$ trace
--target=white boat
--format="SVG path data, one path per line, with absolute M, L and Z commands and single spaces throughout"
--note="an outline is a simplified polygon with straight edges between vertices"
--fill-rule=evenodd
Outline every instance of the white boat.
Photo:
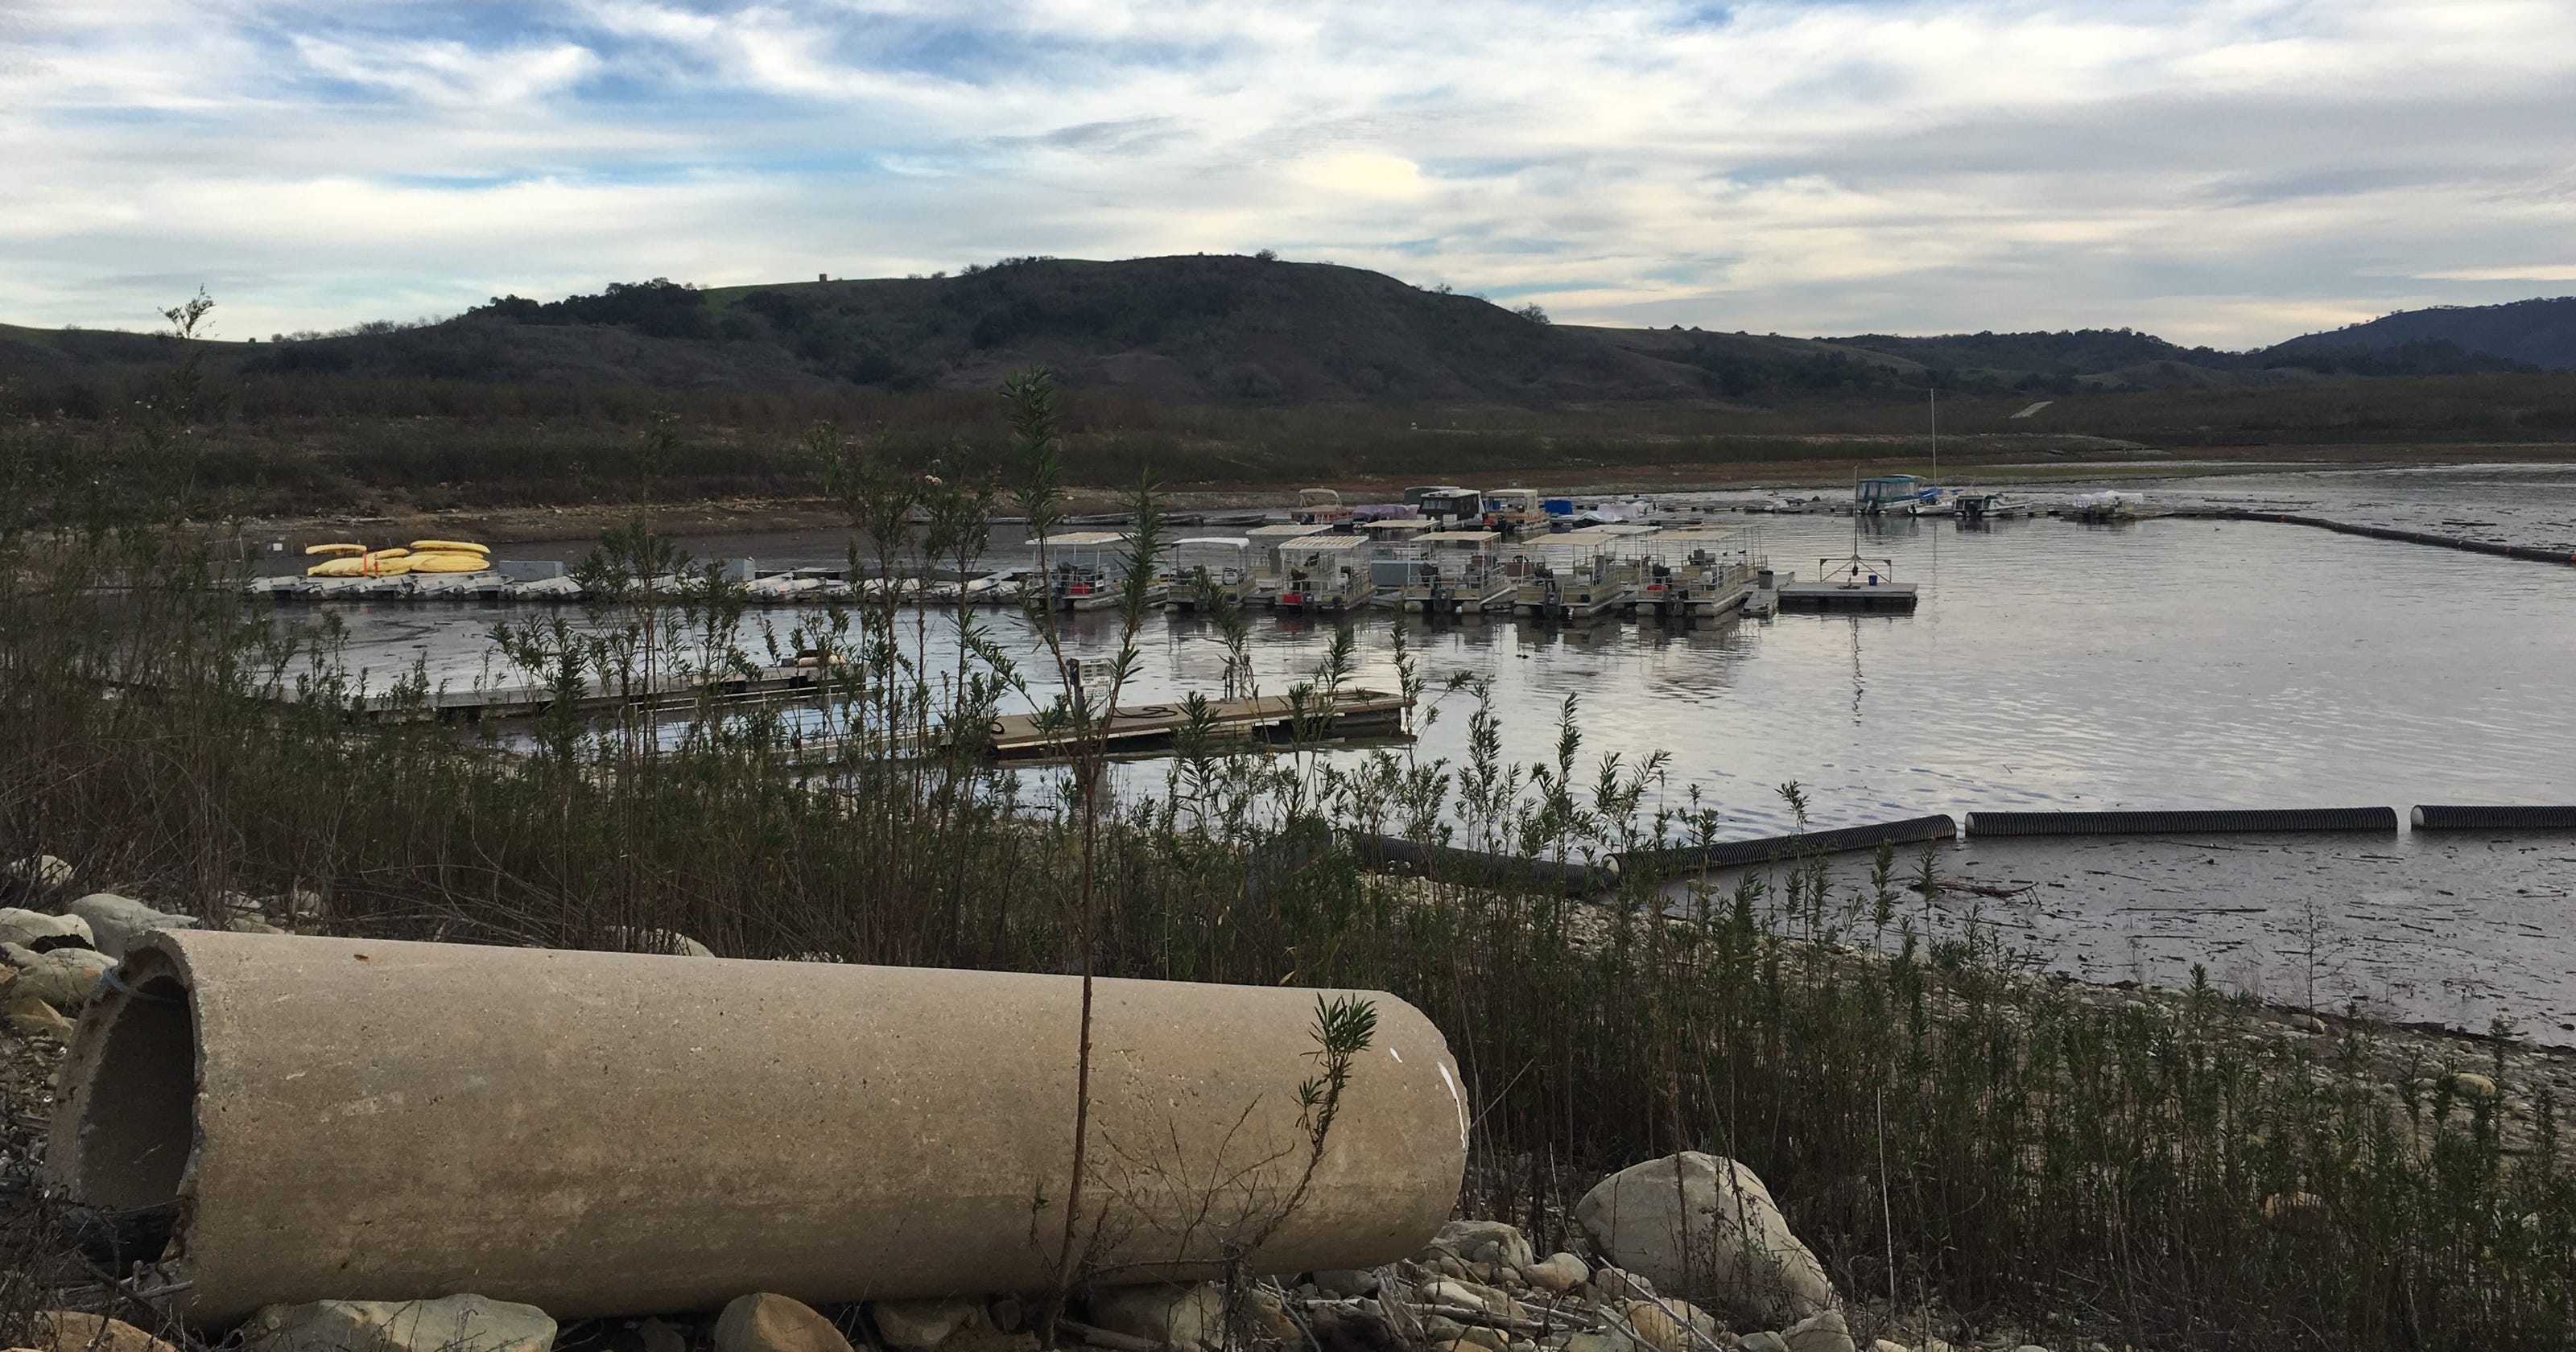
M 1753 590 L 1760 564 L 1758 551 L 1746 533 L 1706 530 L 1670 532 L 1638 540 L 1640 569 L 1634 594 L 1634 608 L 1640 619 L 1720 619 L 1741 609 Z
M 1622 537 L 1596 530 L 1571 531 L 1533 541 L 1530 555 L 1520 556 L 1522 567 L 1514 600 L 1515 613 L 1543 619 L 1588 619 L 1626 603 L 1634 592 L 1637 564 L 1613 557 L 1613 544 Z
M 1962 492 L 1956 497 L 1957 514 L 1963 523 L 1972 523 L 2030 516 L 2040 506 L 2035 500 L 2008 492 L 1993 491 L 1989 492 Z
M 1047 567 L 1047 607 L 1064 611 L 1094 611 L 1112 608 L 1120 603 L 1130 565 L 1126 536 L 1118 531 L 1080 531 L 1047 536 L 1037 543 Z M 1149 594 L 1148 600 L 1159 600 L 1159 592 Z
M 1323 530 L 1345 528 L 1353 521 L 1354 513 L 1351 507 L 1343 503 L 1337 491 L 1325 488 L 1300 489 L 1298 506 L 1292 512 L 1293 523 Z
M 1436 614 L 1479 614 L 1498 602 L 1507 602 L 1515 590 L 1515 580 L 1505 572 L 1495 552 L 1502 535 L 1493 530 L 1460 530 L 1427 534 L 1410 541 L 1403 554 L 1406 576 L 1399 590 L 1399 605 L 1408 612 Z
M 1166 557 L 1164 609 L 1168 612 L 1197 612 L 1224 602 L 1239 609 L 1252 600 L 1254 572 L 1251 559 L 1252 541 L 1244 536 L 1187 537 L 1176 541 Z
M 1318 534 L 1280 544 L 1276 552 L 1283 575 L 1270 597 L 1274 610 L 1302 612 L 1339 612 L 1367 606 L 1375 590 L 1370 567 L 1371 541 L 1356 534 Z

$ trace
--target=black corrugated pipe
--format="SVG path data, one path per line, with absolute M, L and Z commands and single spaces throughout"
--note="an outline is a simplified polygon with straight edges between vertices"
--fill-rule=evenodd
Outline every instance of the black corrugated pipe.
M 1616 888 L 1622 875 L 1617 858 L 1605 858 L 1597 863 L 1565 862 L 1423 844 L 1406 838 L 1352 833 L 1347 837 L 1358 856 L 1369 865 L 1404 865 L 1416 873 L 1449 881 L 1494 885 L 1523 881 L 1563 888 L 1567 895 L 1580 896 Z
M 2057 835 L 2154 835 L 2235 832 L 2397 832 L 2399 823 L 2394 808 L 2385 807 L 2321 808 L 2322 809 L 2016 812 L 1973 812 L 1967 815 L 1966 832 L 1971 837 Z
M 2492 830 L 2559 831 L 2576 830 L 2576 806 L 2522 806 L 2418 805 L 2412 809 L 2412 823 L 2418 830 Z
M 1691 872 L 1713 868 L 1781 861 L 1814 855 L 1876 848 L 1879 844 L 1906 844 L 1957 838 L 1957 822 L 1947 814 L 1934 814 L 1895 822 L 1749 840 L 1655 847 L 1626 852 L 1618 857 L 1625 873 L 1646 869 L 1667 873 Z

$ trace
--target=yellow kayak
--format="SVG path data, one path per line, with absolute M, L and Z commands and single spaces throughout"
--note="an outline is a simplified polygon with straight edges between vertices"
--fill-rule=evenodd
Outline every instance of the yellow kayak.
M 360 575 L 361 560 L 356 557 L 340 557 L 331 559 L 306 569 L 306 577 L 352 577 Z
M 449 551 L 435 551 L 415 554 L 405 560 L 411 573 L 468 573 L 486 570 L 491 566 L 489 560 L 480 554 Z
M 354 543 L 324 543 L 307 546 L 303 552 L 308 556 L 325 555 L 359 555 L 366 552 L 365 547 Z
M 443 540 L 418 540 L 411 543 L 412 551 L 427 553 L 470 553 L 480 555 L 489 555 L 489 547 L 477 543 Z

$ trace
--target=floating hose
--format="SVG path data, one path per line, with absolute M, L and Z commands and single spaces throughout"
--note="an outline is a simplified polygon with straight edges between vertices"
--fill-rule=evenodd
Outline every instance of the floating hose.
M 2220 518 L 2300 525 L 2368 538 L 2436 546 L 2504 558 L 2576 566 L 2576 551 L 2506 544 L 2392 528 L 2367 526 L 2293 514 L 2230 509 L 2204 514 Z
M 1372 865 L 1404 865 L 1423 875 L 1447 880 L 1492 885 L 1520 880 L 1562 887 L 1567 895 L 1580 896 L 1616 888 L 1621 878 L 1621 866 L 1615 857 L 1592 863 L 1550 860 L 1424 844 L 1407 838 L 1353 833 L 1347 839 L 1363 861 Z
M 2412 809 L 2412 824 L 2418 830 L 2502 830 L 2555 831 L 2576 830 L 2576 806 L 2497 806 L 2419 805 Z
M 2399 824 L 2394 809 L 2386 807 L 2321 808 L 2317 809 L 2054 812 L 1973 812 L 1967 815 L 1966 832 L 1969 837 L 2065 835 L 2159 835 L 2228 832 L 2396 832 Z
M 1766 838 L 1695 845 L 1653 847 L 1628 852 L 1618 857 L 1625 870 L 1649 869 L 1669 873 L 1781 861 L 1807 856 L 1872 849 L 1882 844 L 1906 844 L 1957 838 L 1957 822 L 1948 814 L 1935 814 L 1893 822 Z

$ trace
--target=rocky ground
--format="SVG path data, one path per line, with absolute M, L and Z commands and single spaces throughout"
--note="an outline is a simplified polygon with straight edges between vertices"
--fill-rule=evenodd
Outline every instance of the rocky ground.
M 401 1304 L 335 1301 L 265 1310 L 228 1338 L 255 1352 L 548 1352 L 550 1348 L 635 1352 L 1037 1352 L 1045 1342 L 1112 1352 L 1227 1352 L 1264 1347 L 1361 1352 L 1931 1352 L 1952 1347 L 2101 1349 L 2062 1326 L 2037 1331 L 1970 1325 L 1937 1310 L 1893 1308 L 1839 1294 L 1752 1171 L 1723 1158 L 1691 1154 L 1646 1161 L 1598 1182 L 1565 1220 L 1574 1251 L 1539 1255 L 1521 1231 L 1495 1220 L 1454 1219 L 1412 1257 L 1369 1269 L 1282 1274 L 1226 1285 L 1103 1286 L 1060 1303 L 1039 1292 L 810 1308 L 782 1294 L 750 1292 L 718 1312 L 652 1312 L 560 1326 L 543 1311 L 467 1293 Z M 174 1352 L 220 1333 L 176 1324 L 99 1260 L 95 1220 L 44 1195 L 40 1165 L 63 1046 L 100 976 L 144 930 L 205 924 L 111 892 L 80 893 L 70 864 L 41 858 L 9 866 L 0 899 L 31 904 L 0 909 L 0 1229 L 0 1330 L 46 1352 Z M 2529 1149 L 2529 1089 L 2547 1084 L 2576 1097 L 2576 1058 L 2238 1005 L 2234 1035 L 2253 1043 L 2314 1045 L 2318 1062 L 2360 1037 L 2362 1072 L 2393 1094 L 2439 1082 L 2456 1095 L 2502 1099 L 2509 1147 Z M 224 927 L 257 931 L 327 930 L 317 897 L 225 898 Z M 2183 996 L 2151 989 L 2073 987 L 2079 998 L 2142 1007 L 2169 1006 Z M 618 935 L 617 946 L 705 954 L 682 936 Z M 1875 961 L 1867 952 L 1843 950 L 1843 961 Z M 2502 1054 L 2504 1090 L 2490 1074 Z

